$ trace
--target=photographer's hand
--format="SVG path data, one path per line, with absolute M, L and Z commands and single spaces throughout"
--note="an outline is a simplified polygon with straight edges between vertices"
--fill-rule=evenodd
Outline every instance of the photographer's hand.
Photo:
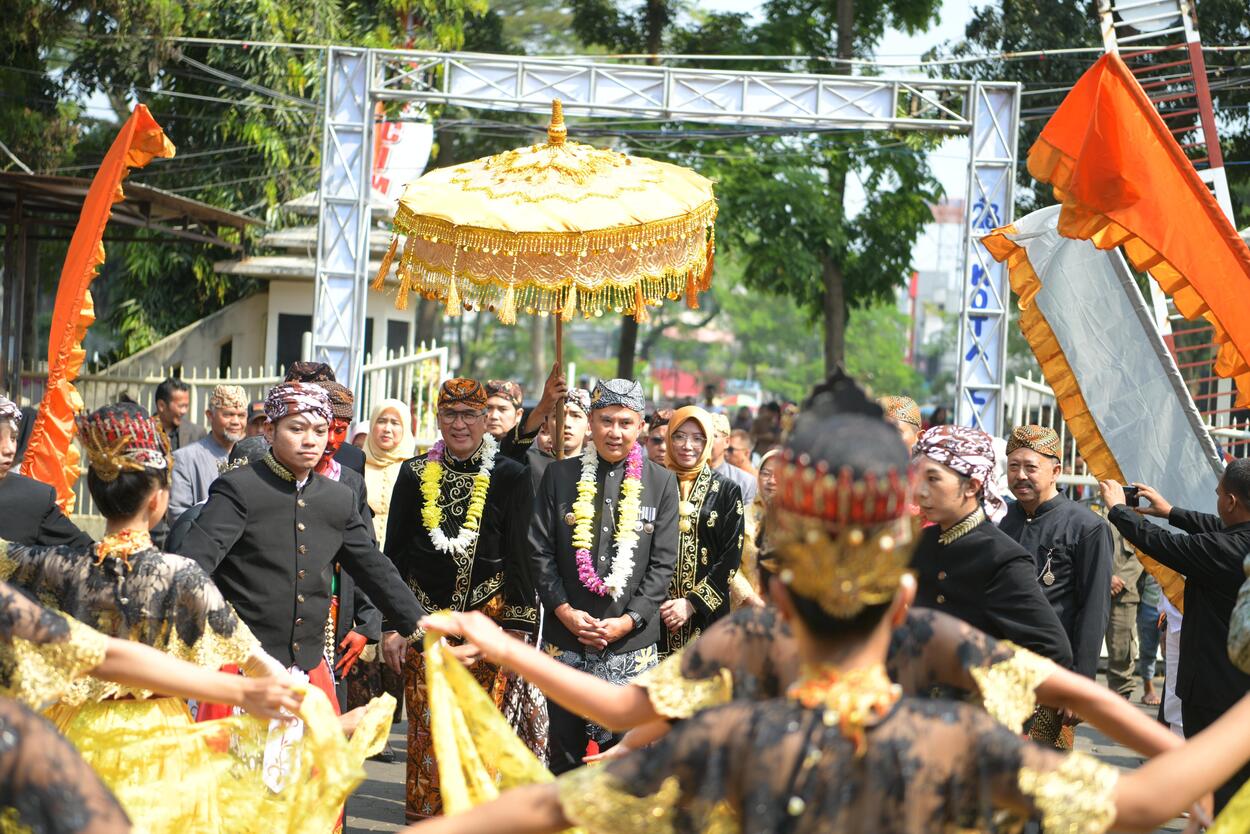
M 1101 496 L 1108 511 L 1117 506 L 1124 505 L 1126 501 L 1122 485 L 1113 479 L 1099 482 Z
M 1173 506 L 1157 492 L 1154 488 L 1144 484 L 1135 484 L 1138 488 L 1139 497 L 1146 500 L 1148 506 L 1136 508 L 1140 514 L 1168 519 Z

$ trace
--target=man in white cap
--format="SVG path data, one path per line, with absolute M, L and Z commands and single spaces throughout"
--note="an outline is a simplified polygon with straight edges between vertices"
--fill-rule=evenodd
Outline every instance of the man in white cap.
M 624 683 L 656 665 L 660 625 L 659 606 L 666 600 L 678 552 L 678 491 L 675 475 L 648 459 L 638 441 L 642 431 L 645 402 L 641 385 L 629 379 L 601 380 L 589 398 L 592 446 L 579 456 L 549 463 L 539 486 L 529 537 L 533 552 L 535 582 L 546 613 L 542 635 L 552 655 L 561 662 L 611 682 Z M 561 773 L 579 766 L 591 742 L 601 751 L 618 742 L 620 738 L 549 701 L 549 755 L 552 772 Z
M 210 431 L 206 436 L 175 452 L 168 514 L 171 525 L 186 510 L 207 500 L 209 489 L 228 460 L 233 445 L 245 437 L 248 411 L 248 397 L 241 386 L 221 384 L 214 388 L 205 413 L 209 421 Z

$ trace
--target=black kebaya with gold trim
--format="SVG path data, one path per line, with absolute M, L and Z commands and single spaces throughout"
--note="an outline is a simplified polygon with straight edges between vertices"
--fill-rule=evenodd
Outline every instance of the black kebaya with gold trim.
M 679 509 L 679 532 L 676 564 L 669 591 L 669 599 L 686 598 L 695 609 L 694 615 L 676 631 L 661 630 L 659 647 L 662 656 L 677 651 L 730 611 L 730 583 L 739 566 L 744 542 L 745 519 L 740 490 L 737 486 L 705 465 L 693 481 L 688 495 Z

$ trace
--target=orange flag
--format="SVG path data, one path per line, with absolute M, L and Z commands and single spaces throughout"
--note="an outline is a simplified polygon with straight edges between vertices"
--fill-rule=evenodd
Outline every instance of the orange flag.
M 1250 315 L 1250 251 L 1203 182 L 1129 69 L 1116 54 L 1107 54 L 1091 67 L 1072 89 L 1028 153 L 1028 169 L 1034 177 L 1053 186 L 1056 199 L 1063 203 L 1058 229 L 1064 237 L 1090 240 L 1101 250 L 1121 245 L 1134 268 L 1149 272 L 1187 318 L 1205 317 L 1214 326 L 1219 352 L 1214 365 L 1218 376 L 1236 379 L 1239 406 L 1250 404 Z
M 174 157 L 175 149 L 146 107 L 140 103 L 123 126 L 93 179 L 72 237 L 59 282 L 49 338 L 47 385 L 20 472 L 55 487 L 60 506 L 67 510 L 73 498 L 72 484 L 80 477 L 79 455 L 71 442 L 75 432 L 74 417 L 84 406 L 74 384 L 86 355 L 81 342 L 96 317 L 88 287 L 105 259 L 102 237 L 114 203 L 124 200 L 121 184 L 130 168 L 142 168 L 154 157 Z

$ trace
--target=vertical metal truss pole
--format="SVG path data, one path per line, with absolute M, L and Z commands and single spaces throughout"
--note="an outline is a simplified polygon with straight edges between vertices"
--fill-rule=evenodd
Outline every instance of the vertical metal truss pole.
M 1007 270 L 990 256 L 979 239 L 993 229 L 1012 222 L 1017 149 L 1020 88 L 1018 84 L 977 83 L 972 87 L 970 151 L 965 205 L 963 275 L 958 345 L 956 421 L 962 425 L 977 427 L 995 437 L 1003 435 L 1009 293 Z
M 364 346 L 366 296 L 368 279 L 370 208 L 370 172 L 372 145 L 372 110 L 369 90 L 374 58 L 369 50 L 332 47 L 327 50 L 324 115 L 313 317 L 313 359 L 330 364 L 340 382 L 354 389 L 358 386 Z

